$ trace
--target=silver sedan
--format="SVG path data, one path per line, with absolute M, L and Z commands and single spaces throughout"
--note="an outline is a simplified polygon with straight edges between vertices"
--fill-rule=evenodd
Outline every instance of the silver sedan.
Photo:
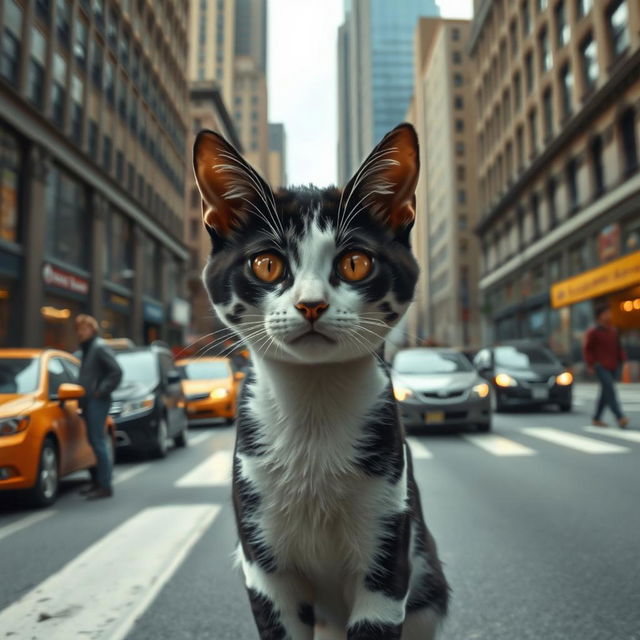
M 399 351 L 394 358 L 392 368 L 392 378 L 395 396 L 402 414 L 405 426 L 412 430 L 424 430 L 430 428 L 476 426 L 479 431 L 488 432 L 491 428 L 491 410 L 490 387 L 464 355 L 452 349 L 432 348 L 416 348 Z

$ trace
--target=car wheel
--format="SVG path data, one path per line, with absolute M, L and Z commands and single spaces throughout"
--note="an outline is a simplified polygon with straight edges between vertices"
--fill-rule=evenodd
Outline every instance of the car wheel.
M 158 422 L 156 433 L 156 439 L 152 448 L 152 458 L 162 458 L 166 457 L 168 449 L 167 441 L 168 437 L 168 426 L 166 416 L 161 416 Z
M 186 426 L 184 429 L 173 438 L 174 444 L 178 447 L 184 448 L 188 445 L 187 428 Z
M 572 410 L 572 404 L 570 403 L 563 403 L 559 405 L 561 413 L 562 412 L 571 412 Z
M 486 433 L 491 431 L 491 422 L 488 422 L 484 423 L 479 423 L 477 426 L 477 430 L 482 433 Z
M 53 441 L 47 438 L 44 442 L 42 447 L 36 483 L 29 495 L 30 501 L 35 507 L 47 507 L 54 503 L 57 499 L 59 487 L 59 459 L 57 447 Z

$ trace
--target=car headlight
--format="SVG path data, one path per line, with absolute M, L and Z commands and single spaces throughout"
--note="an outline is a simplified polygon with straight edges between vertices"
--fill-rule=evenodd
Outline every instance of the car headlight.
M 29 421 L 29 416 L 18 416 L 16 417 L 0 419 L 0 436 L 12 435 L 24 431 L 28 427 Z
M 573 376 L 570 372 L 566 371 L 558 375 L 555 380 L 557 385 L 564 386 L 570 386 L 573 382 Z
M 229 392 L 226 388 L 218 387 L 220 388 L 215 388 L 211 391 L 210 396 L 213 399 L 222 399 L 226 398 L 229 394 Z
M 489 385 L 486 383 L 481 383 L 474 386 L 472 390 L 477 395 L 481 398 L 486 398 L 489 394 Z
M 154 394 L 150 394 L 141 399 L 124 402 L 122 405 L 122 410 L 120 415 L 123 416 L 146 411 L 150 409 L 154 406 L 155 398 Z
M 396 400 L 402 402 L 411 397 L 413 397 L 414 393 L 412 390 L 407 387 L 401 386 L 394 386 L 393 389 Z
M 509 375 L 504 373 L 501 373 L 495 376 L 495 383 L 500 387 L 508 387 L 517 386 L 518 382 L 514 378 Z

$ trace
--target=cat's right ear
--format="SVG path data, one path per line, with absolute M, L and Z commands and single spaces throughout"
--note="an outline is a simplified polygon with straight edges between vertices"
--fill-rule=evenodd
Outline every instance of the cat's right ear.
M 208 230 L 223 239 L 234 229 L 239 228 L 248 215 L 248 210 L 254 206 L 256 202 L 266 198 L 269 188 L 258 174 L 223 137 L 213 131 L 203 130 L 197 136 L 194 144 L 193 161 L 196 182 L 202 198 L 203 221 Z

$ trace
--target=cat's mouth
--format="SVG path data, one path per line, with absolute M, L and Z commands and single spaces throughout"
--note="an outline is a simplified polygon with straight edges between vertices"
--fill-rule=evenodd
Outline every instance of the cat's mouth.
M 329 344 L 336 344 L 336 341 L 332 338 L 321 332 L 313 328 L 306 330 L 301 334 L 295 336 L 291 339 L 287 339 L 287 344 L 292 345 L 304 344 L 308 343 L 310 344 L 314 342 Z

